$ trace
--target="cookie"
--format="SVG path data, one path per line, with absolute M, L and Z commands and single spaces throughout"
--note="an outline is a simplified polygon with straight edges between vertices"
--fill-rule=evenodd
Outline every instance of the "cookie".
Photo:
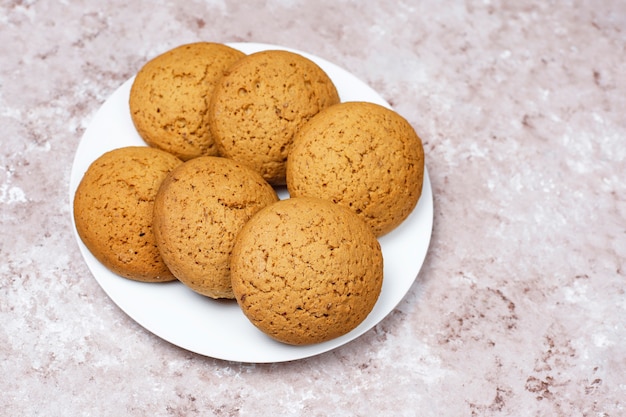
M 246 54 L 223 44 L 206 42 L 199 42 L 179 46 L 164 53 L 147 62 L 136 75 L 130 90 L 129 104 L 132 120 L 140 136 L 151 146 L 170 152 L 184 161 L 203 155 L 217 155 L 218 152 L 208 126 L 207 110 L 209 99 L 215 85 L 229 67 Z
M 276 192 L 259 174 L 246 166 L 225 158 L 206 156 L 187 161 L 171 172 L 160 187 L 154 206 L 154 227 L 157 243 L 165 263 L 179 280 L 196 292 L 212 298 L 233 298 L 231 285 L 229 260 L 235 236 L 247 220 L 260 209 L 278 200 Z
M 148 147 L 125 147 L 108 152 L 99 157 L 89 166 L 76 190 L 73 205 L 74 220 L 78 234 L 85 245 L 100 262 L 115 273 L 133 280 L 148 282 L 158 282 L 175 280 L 159 253 L 152 228 L 153 206 L 155 196 L 162 181 L 171 170 L 183 162 L 167 152 Z
M 313 118 L 296 136 L 287 164 L 287 187 L 292 197 L 309 196 L 326 199 L 350 208 L 369 224 L 376 236 L 381 236 L 391 231 L 407 218 L 416 205 L 421 195 L 424 172 L 424 153 L 422 143 L 412 126 L 396 112 L 380 105 L 364 102 L 345 102 L 326 109 Z
M 261 210 L 248 221 L 236 238 L 231 259 L 231 279 L 235 297 L 245 316 L 260 330 L 276 340 L 289 344 L 299 345 L 323 342 L 347 333 L 359 325 L 372 310 L 380 294 L 383 277 L 383 260 L 380 245 L 369 227 L 350 210 L 325 200 L 304 197 L 282 200 Z
M 339 102 L 339 97 L 333 82 L 317 64 L 297 53 L 275 50 L 269 50 L 251 54 L 243 58 L 233 65 L 214 89 L 209 108 L 209 126 L 220 154 L 249 165 L 263 176 L 271 184 L 280 185 L 285 183 L 285 165 L 294 135 L 306 122 L 324 108 Z

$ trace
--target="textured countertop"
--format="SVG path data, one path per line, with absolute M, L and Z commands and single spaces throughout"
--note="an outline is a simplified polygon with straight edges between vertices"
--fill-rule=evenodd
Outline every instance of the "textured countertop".
M 295 0 L 242 2 L 228 1 L 41 1 L 0 1 L 0 314 L 0 408 L 6 416 L 256 416 L 260 415 L 449 416 L 626 416 L 626 3 L 620 0 L 544 1 L 305 1 Z M 195 354 L 163 341 L 134 322 L 104 293 L 85 264 L 73 234 L 68 193 L 72 162 L 82 134 L 105 99 L 148 59 L 176 45 L 197 40 L 271 43 L 307 51 L 340 65 L 373 87 L 413 124 L 423 140 L 434 197 L 433 235 L 425 263 L 407 295 L 387 318 L 357 340 L 324 354 L 292 362 L 261 364 L 228 362 Z

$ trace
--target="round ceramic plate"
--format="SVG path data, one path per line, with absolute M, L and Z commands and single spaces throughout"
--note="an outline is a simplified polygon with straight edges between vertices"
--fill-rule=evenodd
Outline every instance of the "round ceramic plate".
M 372 328 L 390 313 L 407 293 L 421 268 L 430 242 L 433 217 L 432 193 L 428 173 L 425 172 L 422 194 L 417 206 L 409 217 L 397 228 L 380 239 L 384 261 L 384 278 L 381 294 L 373 310 L 359 326 L 346 335 L 324 343 L 304 346 L 291 346 L 274 341 L 255 328 L 244 316 L 235 301 L 218 301 L 198 295 L 179 282 L 161 283 L 142 283 L 123 278 L 113 273 L 96 260 L 73 230 L 83 256 L 90 270 L 99 284 L 113 301 L 136 322 L 159 337 L 177 346 L 206 356 L 232 361 L 259 363 L 290 361 L 312 356 L 334 349 L 355 339 Z M 81 140 L 76 153 L 70 180 L 70 201 L 72 205 L 76 188 L 90 164 L 106 151 L 126 146 L 146 146 L 132 124 L 128 103 L 129 92 L 133 79 L 131 78 L 119 87 L 97 112 Z M 367 85 L 336 65 L 304 52 L 272 45 L 252 43 L 233 43 L 228 45 L 247 53 L 270 49 L 283 49 L 298 53 L 314 61 L 331 77 L 339 92 L 341 101 L 368 101 L 390 107 L 388 103 Z M 281 198 L 289 198 L 284 189 L 278 192 Z

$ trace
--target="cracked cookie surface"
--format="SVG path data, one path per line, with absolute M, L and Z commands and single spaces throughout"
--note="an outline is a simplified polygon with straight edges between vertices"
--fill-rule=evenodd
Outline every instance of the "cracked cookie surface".
M 350 208 L 370 225 L 376 236 L 384 235 L 399 225 L 413 210 L 421 195 L 424 172 L 424 153 L 422 143 L 412 126 L 401 116 L 392 110 L 376 104 L 364 102 L 345 102 L 324 110 L 314 117 L 297 133 L 287 164 L 287 186 L 291 197 L 310 196 L 326 199 Z
M 285 183 L 285 165 L 294 135 L 306 122 L 321 110 L 340 101 L 334 84 L 328 76 L 317 64 L 301 55 L 292 52 L 276 50 L 268 50 L 248 55 L 233 65 L 215 88 L 209 108 L 209 125 L 220 154 L 247 164 L 258 172 L 269 182 L 276 185 Z
M 230 277 L 230 257 L 235 237 L 248 219 L 260 209 L 278 200 L 276 192 L 260 175 L 248 167 L 226 158 L 206 156 L 188 161 L 173 170 L 163 182 L 156 197 L 154 209 L 154 227 L 157 244 L 167 265 L 178 279 L 197 293 L 213 298 L 233 298 Z
M 165 151 L 148 147 L 126 147 L 113 150 L 102 155 L 93 162 L 85 173 L 76 191 L 73 204 L 74 216 L 77 232 L 89 250 L 101 263 L 114 272 L 129 279 L 148 282 L 173 281 L 175 278 L 165 264 L 158 250 L 152 226 L 154 200 L 161 183 L 170 171 L 183 162 Z
M 148 61 L 137 74 L 131 88 L 129 102 L 132 120 L 139 134 L 149 145 L 168 151 L 183 160 L 188 160 L 203 155 L 216 156 L 218 152 L 208 126 L 207 108 L 214 87 L 230 66 L 246 54 L 224 44 L 205 42 L 198 42 L 182 45 L 172 49 Z
M 383 260 L 380 245 L 367 225 L 348 209 L 321 199 L 304 197 L 282 200 L 261 210 L 248 221 L 236 238 L 231 259 L 231 277 L 234 294 L 243 312 L 254 325 L 272 338 L 285 343 L 299 345 L 323 342 L 347 333 L 359 325 L 373 309 L 381 290 L 383 275 Z

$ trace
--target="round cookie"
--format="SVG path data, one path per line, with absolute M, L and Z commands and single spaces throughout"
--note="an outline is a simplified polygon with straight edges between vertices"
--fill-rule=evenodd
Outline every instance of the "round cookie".
M 424 174 L 424 153 L 422 143 L 412 126 L 396 112 L 380 105 L 364 102 L 345 102 L 326 109 L 313 118 L 296 136 L 287 164 L 287 186 L 291 197 L 310 196 L 326 199 L 350 208 L 369 224 L 376 236 L 384 235 L 399 225 L 413 211 L 421 194 Z
M 212 298 L 233 298 L 230 277 L 229 259 L 235 237 L 246 221 L 260 209 L 278 200 L 276 192 L 259 174 L 246 166 L 226 158 L 205 156 L 188 161 L 173 170 L 163 182 L 155 201 L 154 212 L 154 227 L 157 244 L 166 263 L 176 277 L 194 291 Z
M 229 67 L 246 54 L 226 45 L 207 42 L 199 42 L 179 46 L 164 53 L 147 62 L 136 75 L 130 90 L 129 104 L 132 120 L 139 134 L 148 145 L 168 151 L 183 160 L 187 160 L 203 155 L 217 155 L 218 152 L 208 126 L 207 110 L 209 99 L 215 85 Z
M 319 66 L 307 58 L 292 52 L 276 50 L 268 50 L 248 55 L 233 65 L 215 88 L 211 100 L 209 110 L 209 125 L 220 154 L 247 164 L 260 173 L 270 184 L 279 185 L 285 183 L 285 165 L 294 135 L 307 121 L 321 110 L 339 102 L 339 96 L 333 82 Z
M 154 199 L 161 183 L 168 173 L 183 161 L 166 152 L 148 147 L 126 147 L 113 150 L 102 155 L 91 164 L 85 173 L 75 193 L 73 208 L 75 223 L 78 234 L 91 253 L 104 265 L 117 274 L 130 279 L 147 282 L 159 282 L 176 280 L 160 256 L 153 233 L 152 223 Z
M 347 333 L 359 325 L 373 309 L 381 290 L 383 275 L 383 260 L 380 245 L 368 226 L 348 209 L 325 200 L 304 197 L 282 200 L 265 208 L 252 217 L 237 236 L 231 258 L 231 277 L 234 294 L 244 314 L 260 330 L 276 340 L 289 344 L 299 345 L 323 342 Z

